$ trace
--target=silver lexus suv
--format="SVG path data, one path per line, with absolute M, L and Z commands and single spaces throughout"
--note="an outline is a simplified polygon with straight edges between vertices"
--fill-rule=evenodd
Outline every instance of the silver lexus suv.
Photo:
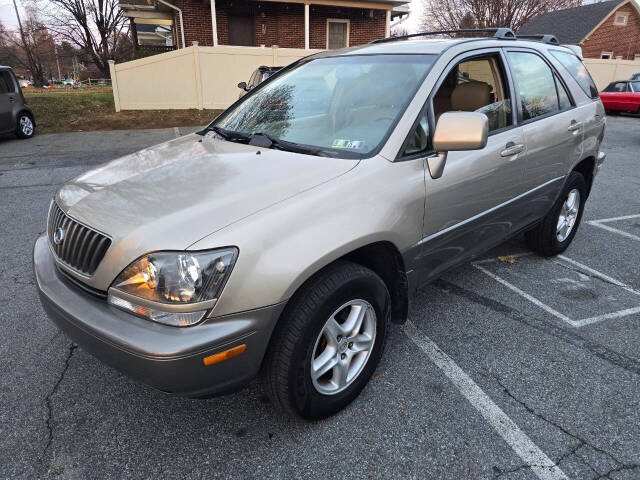
M 404 323 L 415 291 L 450 268 L 472 259 L 522 231 L 531 249 L 547 257 L 564 251 L 576 234 L 594 178 L 606 156 L 599 150 L 607 120 L 594 83 L 574 50 L 559 45 L 554 37 L 517 38 L 509 29 L 496 29 L 469 37 L 431 40 L 385 39 L 363 46 L 314 54 L 288 66 L 243 96 L 204 130 L 131 154 L 81 175 L 58 189 L 50 206 L 46 234 L 37 239 L 33 253 L 35 274 L 42 303 L 50 318 L 79 345 L 117 369 L 164 392 L 201 398 L 239 389 L 258 375 L 274 406 L 311 420 L 326 417 L 347 406 L 363 389 L 380 360 L 392 323 Z

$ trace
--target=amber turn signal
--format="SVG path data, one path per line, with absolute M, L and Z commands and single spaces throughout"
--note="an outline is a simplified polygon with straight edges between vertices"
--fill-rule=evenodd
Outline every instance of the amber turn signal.
M 203 362 L 204 366 L 209 366 L 230 359 L 239 355 L 243 353 L 246 349 L 246 344 L 242 344 L 234 347 L 225 351 L 203 358 Z

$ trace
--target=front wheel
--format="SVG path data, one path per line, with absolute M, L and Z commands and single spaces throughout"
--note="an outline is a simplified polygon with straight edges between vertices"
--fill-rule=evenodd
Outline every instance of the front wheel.
M 357 397 L 368 381 L 381 358 L 389 327 L 390 311 L 390 297 L 384 282 L 372 271 L 355 263 L 340 261 L 328 267 L 310 280 L 291 299 L 275 331 L 263 366 L 262 379 L 264 390 L 277 408 L 310 420 L 325 418 L 341 410 Z
M 18 115 L 16 129 L 16 137 L 25 139 L 33 137 L 35 133 L 35 126 L 32 118 L 26 113 L 23 112 Z
M 538 225 L 525 233 L 525 239 L 530 249 L 543 256 L 552 256 L 562 253 L 569 245 L 573 239 L 580 223 L 586 199 L 587 186 L 584 177 L 580 173 L 573 171 L 569 176 L 560 195 L 552 208 Z

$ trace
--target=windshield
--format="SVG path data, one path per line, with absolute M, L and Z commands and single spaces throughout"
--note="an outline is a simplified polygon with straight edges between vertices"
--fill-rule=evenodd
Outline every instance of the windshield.
M 348 56 L 313 59 L 277 76 L 259 87 L 233 108 L 228 110 L 215 121 L 215 126 L 231 131 L 246 134 L 262 133 L 276 139 L 310 147 L 330 153 L 334 156 L 362 158 L 378 149 L 398 120 L 428 72 L 435 59 L 436 55 L 353 55 Z

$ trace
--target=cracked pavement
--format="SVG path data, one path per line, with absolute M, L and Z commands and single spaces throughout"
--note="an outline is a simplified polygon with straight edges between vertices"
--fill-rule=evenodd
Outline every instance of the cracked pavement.
M 394 325 L 382 363 L 361 396 L 345 411 L 323 422 L 309 423 L 281 416 L 270 406 L 255 382 L 242 392 L 205 401 L 170 397 L 128 379 L 100 362 L 74 344 L 45 317 L 34 288 L 30 254 L 36 235 L 43 231 L 47 207 L 57 185 L 91 167 L 130 152 L 174 137 L 173 129 L 124 132 L 94 132 L 37 136 L 27 143 L 0 138 L 0 326 L 0 478 L 204 478 L 221 477 L 260 478 L 329 478 L 537 479 L 533 472 L 399 327 Z M 640 313 L 577 328 L 564 323 L 470 265 L 462 265 L 420 291 L 410 314 L 412 323 L 449 355 L 532 441 L 571 479 L 638 480 L 640 473 Z M 566 256 L 640 290 L 640 246 L 638 242 L 592 226 L 585 221 L 640 213 L 640 174 L 636 155 L 640 148 L 640 117 L 611 116 L 603 148 L 609 157 L 595 184 L 579 231 Z M 552 281 L 560 270 L 573 275 L 574 268 L 529 256 L 510 265 L 496 264 L 519 279 L 527 292 L 542 301 L 559 304 L 568 315 L 586 305 L 580 296 L 563 296 L 562 288 Z M 587 274 L 583 290 L 605 306 L 617 302 L 617 287 Z M 518 237 L 487 254 L 487 258 L 525 251 Z

